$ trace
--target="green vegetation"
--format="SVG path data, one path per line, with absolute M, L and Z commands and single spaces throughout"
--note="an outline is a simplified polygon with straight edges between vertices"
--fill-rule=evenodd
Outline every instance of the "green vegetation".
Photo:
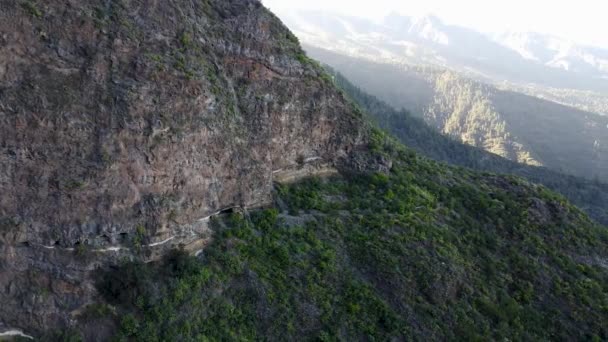
M 76 246 L 75 251 L 78 256 L 84 256 L 86 252 L 87 248 L 85 244 L 80 242 L 76 244 Z
M 67 330 L 59 330 L 51 332 L 42 338 L 43 341 L 62 342 L 84 342 L 79 332 L 73 329 Z M 29 341 L 33 341 L 28 338 L 19 338 L 16 341 L 24 342 Z
M 287 30 L 286 37 L 287 40 L 293 44 L 298 46 L 300 45 L 300 41 L 299 40 L 291 31 Z
M 299 62 L 304 65 L 309 64 L 310 59 L 308 58 L 304 52 L 301 52 L 297 54 L 296 57 Z
M 33 17 L 38 18 L 42 17 L 42 12 L 38 7 L 34 1 L 30 0 L 27 0 L 23 2 L 22 1 L 21 5 L 23 9 L 27 11 L 29 15 Z
M 138 41 L 142 40 L 145 34 L 138 25 L 133 22 L 126 10 L 127 7 L 123 0 L 115 0 L 104 5 L 97 6 L 88 11 L 93 20 L 96 27 L 101 30 L 107 31 L 109 35 L 118 36 L 124 39 L 134 40 Z
M 133 245 L 137 250 L 141 249 L 141 248 L 146 237 L 146 230 L 145 226 L 140 224 L 136 227 L 136 231 L 133 237 L 132 241 Z
M 377 130 L 371 130 L 368 150 L 393 161 L 391 172 L 324 179 L 309 179 L 293 185 L 276 185 L 275 205 L 260 211 L 213 218 L 214 239 L 197 258 L 177 249 L 155 264 L 126 259 L 114 268 L 91 272 L 99 276 L 96 286 L 105 302 L 84 309 L 77 322 L 100 321 L 102 327 L 114 330 L 116 341 L 348 340 L 460 340 L 464 341 L 515 340 L 608 340 L 608 231 L 595 223 L 561 196 L 517 177 L 478 173 L 428 160 Z M 148 54 L 153 62 L 170 66 L 162 71 L 183 73 L 188 77 L 207 81 L 224 113 L 236 114 L 233 90 L 199 40 L 176 33 L 168 55 Z M 363 109 L 375 115 L 381 126 L 393 129 L 399 139 L 428 154 L 476 163 L 473 158 L 497 160 L 444 138 L 417 121 L 369 99 L 366 103 L 353 96 Z M 303 53 L 291 36 L 283 34 L 279 54 L 287 52 L 308 66 L 312 86 L 334 81 Z M 177 219 L 170 193 L 144 197 L 141 203 L 155 203 L 153 216 Z M 204 0 L 199 9 L 225 20 L 242 10 L 240 1 L 217 1 L 212 9 Z M 174 132 L 180 132 L 184 113 L 149 113 Z M 148 233 L 142 224 L 130 240 L 136 248 L 143 246 Z M 50 335 L 49 340 L 79 340 L 79 332 L 68 331 Z M 252 97 L 254 87 L 244 84 L 237 91 Z M 590 206 L 589 194 L 577 190 Z M 353 110 L 358 116 L 364 113 L 356 105 Z M 282 25 L 268 29 L 286 32 Z M 375 104 L 381 111 L 369 109 Z M 167 139 L 159 134 L 153 139 Z M 11 220 L 0 224 L 13 225 Z
M 391 174 L 361 175 L 353 178 L 311 179 L 295 185 L 277 187 L 277 207 L 245 215 L 237 214 L 214 220 L 215 238 L 199 260 L 176 250 L 158 265 L 127 262 L 118 270 L 108 271 L 99 283 L 100 293 L 119 310 L 113 315 L 119 324 L 117 339 L 143 341 L 180 340 L 379 340 L 401 339 L 420 340 L 604 340 L 608 338 L 608 272 L 606 267 L 608 231 L 587 219 L 583 213 L 543 187 L 532 185 L 517 177 L 486 175 L 429 161 L 395 143 L 379 131 L 373 132 L 372 149 L 395 160 Z
M 555 171 L 591 180 L 597 179 L 608 183 L 607 162 L 602 156 L 601 142 L 608 140 L 608 117 L 602 116 L 527 95 L 498 89 L 493 86 L 467 78 L 452 71 L 430 67 L 376 63 L 346 56 L 316 48 L 308 48 L 310 56 L 330 65 L 367 92 L 380 98 L 396 109 L 405 108 L 440 132 L 466 144 L 480 148 L 511 160 L 530 165 L 542 165 Z
M 317 74 L 312 78 L 318 79 L 329 85 L 333 84 L 333 80 L 331 76 L 321 65 L 320 63 L 313 59 L 307 56 L 303 50 L 299 49 L 295 56 L 295 57 L 304 67 L 308 66 L 315 70 Z
M 83 188 L 87 185 L 86 184 L 84 181 L 80 180 L 68 180 L 64 185 L 64 189 L 67 191 L 75 191 Z
M 403 144 L 432 159 L 451 164 L 483 171 L 518 175 L 536 183 L 542 184 L 551 189 L 562 194 L 570 201 L 584 210 L 593 218 L 604 225 L 608 225 L 608 185 L 597 181 L 593 181 L 563 174 L 546 168 L 527 166 L 508 160 L 474 147 L 466 145 L 443 135 L 429 126 L 421 119 L 414 116 L 406 110 L 397 110 L 373 96 L 369 95 L 351 83 L 341 74 L 328 67 L 329 73 L 333 75 L 336 85 L 344 91 L 348 97 L 354 101 L 356 106 L 362 107 L 370 119 L 399 139 Z
M 182 32 L 180 35 L 179 40 L 182 46 L 186 49 L 192 46 L 192 39 L 191 35 L 187 32 Z

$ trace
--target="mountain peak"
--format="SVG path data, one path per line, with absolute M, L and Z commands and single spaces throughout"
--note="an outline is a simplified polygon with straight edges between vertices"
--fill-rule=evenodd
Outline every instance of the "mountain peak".
M 419 16 L 405 16 L 395 12 L 391 12 L 384 20 L 384 25 L 398 36 L 409 39 L 420 40 L 435 43 L 433 44 L 449 45 L 450 40 L 448 36 L 444 31 L 444 25 L 440 18 L 432 14 L 427 14 Z
M 437 26 L 443 26 L 443 23 L 441 19 L 435 15 L 428 13 L 420 16 L 416 16 L 412 17 L 413 21 L 413 22 L 421 24 Z
M 447 34 L 443 30 L 443 24 L 439 18 L 433 15 L 426 15 L 418 17 L 413 17 L 411 24 L 408 31 L 409 34 L 421 39 L 433 42 L 434 43 L 444 45 L 449 45 L 450 40 Z
M 410 26 L 416 25 L 420 26 L 429 25 L 439 27 L 443 26 L 443 22 L 440 18 L 433 14 L 428 13 L 423 15 L 411 16 L 403 15 L 397 12 L 393 11 L 388 14 L 384 19 L 384 24 L 389 27 L 396 29 L 397 28 L 412 27 Z

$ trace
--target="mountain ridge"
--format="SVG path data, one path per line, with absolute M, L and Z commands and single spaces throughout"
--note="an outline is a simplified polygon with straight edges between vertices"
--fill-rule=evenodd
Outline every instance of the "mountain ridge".
M 407 148 L 368 121 L 365 113 L 340 91 L 320 65 L 305 54 L 295 36 L 257 0 L 158 1 L 154 0 L 70 0 L 58 2 L 0 0 L 0 223 L 0 335 L 27 336 L 45 341 L 340 340 L 486 340 L 607 339 L 608 328 L 608 231 L 556 193 L 517 177 L 479 173 L 432 161 Z
M 522 57 L 556 68 L 560 68 L 567 71 L 574 68 L 574 71 L 597 72 L 596 77 L 605 78 L 608 70 L 608 50 L 597 47 L 585 46 L 557 37 L 549 35 L 530 32 L 506 32 L 492 37 L 495 41 L 518 52 Z
M 359 59 L 335 53 L 324 49 L 306 46 L 311 55 L 340 72 L 368 92 L 384 100 L 396 108 L 406 108 L 442 133 L 452 136 L 470 145 L 479 147 L 512 160 L 533 165 L 542 165 L 556 170 L 590 179 L 606 180 L 608 161 L 604 143 L 608 137 L 608 120 L 605 116 L 581 111 L 546 100 L 497 88 L 444 69 L 411 65 L 398 66 Z
M 65 325 L 95 298 L 94 279 L 97 267 L 126 259 L 156 260 L 180 245 L 193 253 L 205 247 L 210 238 L 209 221 L 212 215 L 237 208 L 251 209 L 272 204 L 273 181 L 335 171 L 341 168 L 363 170 L 382 162 L 365 158 L 366 124 L 324 77 L 324 70 L 305 56 L 296 38 L 256 0 L 225 1 L 219 0 L 164 2 L 122 1 L 78 1 L 56 2 L 0 0 L 0 178 L 0 288 L 0 324 L 40 333 L 41 329 Z
M 400 142 L 419 153 L 433 160 L 480 171 L 516 175 L 524 178 L 536 184 L 542 184 L 566 197 L 602 225 L 608 225 L 608 184 L 588 180 L 558 173 L 547 168 L 530 166 L 511 161 L 479 148 L 467 145 L 442 134 L 430 126 L 422 119 L 403 109 L 397 110 L 373 96 L 368 94 L 353 84 L 333 68 L 326 66 L 329 72 L 333 75 L 335 83 L 358 105 L 369 115 L 370 119 L 397 138 Z
M 590 97 L 584 92 L 592 92 L 595 101 L 602 101 L 592 107 L 595 112 L 607 113 L 608 99 L 605 95 L 608 88 L 605 69 L 608 54 L 604 49 L 569 43 L 559 38 L 558 43 L 572 48 L 554 50 L 551 44 L 536 44 L 533 48 L 540 51 L 540 55 L 548 54 L 541 62 L 521 55 L 526 49 L 501 38 L 501 34 L 485 34 L 463 27 L 444 24 L 436 18 L 422 19 L 428 32 L 433 32 L 427 40 L 412 27 L 412 18 L 398 14 L 388 15 L 384 21 L 376 22 L 356 17 L 317 11 L 293 11 L 279 13 L 281 17 L 302 40 L 304 44 L 330 49 L 337 53 L 395 64 L 403 63 L 438 66 L 451 69 L 483 81 L 498 84 L 504 83 L 513 84 L 513 89 L 528 89 L 527 93 L 535 96 L 550 92 L 556 97 L 561 94 L 556 89 L 568 92 L 563 97 L 565 103 L 583 108 L 581 102 Z M 549 42 L 557 39 L 533 33 Z M 563 63 L 570 65 L 570 71 L 564 70 Z M 575 101 L 565 101 L 568 97 L 575 98 Z M 435 40 L 444 42 L 438 45 Z M 345 24 L 350 29 L 344 30 Z

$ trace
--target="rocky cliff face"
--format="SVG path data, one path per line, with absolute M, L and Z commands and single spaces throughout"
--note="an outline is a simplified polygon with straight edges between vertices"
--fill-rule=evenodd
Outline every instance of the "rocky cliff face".
M 155 0 L 64 0 L 60 1 L 0 0 L 0 229 L 0 327 L 31 329 L 65 325 L 96 295 L 90 280 L 98 266 L 137 254 L 150 260 L 167 248 L 182 245 L 193 250 L 201 247 L 209 237 L 205 226 L 209 216 L 224 209 L 260 207 L 270 202 L 273 180 L 289 179 L 316 172 L 329 172 L 348 162 L 353 151 L 361 150 L 365 137 L 361 120 L 348 103 L 323 77 L 322 70 L 304 56 L 295 37 L 256 0 L 159 1 Z

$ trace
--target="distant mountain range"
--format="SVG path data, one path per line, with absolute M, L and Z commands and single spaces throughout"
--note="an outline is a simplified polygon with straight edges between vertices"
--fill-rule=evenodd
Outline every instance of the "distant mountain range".
M 305 44 L 320 47 L 351 56 L 396 64 L 434 65 L 451 69 L 483 81 L 589 111 L 608 115 L 608 50 L 586 46 L 555 37 L 534 33 L 520 33 L 512 32 L 495 35 L 484 34 L 467 28 L 445 24 L 436 16 L 410 17 L 392 13 L 380 22 L 336 14 L 312 11 L 288 11 L 279 15 Z
M 478 147 L 508 159 L 528 165 L 543 166 L 559 171 L 587 178 L 608 181 L 608 117 L 580 110 L 520 93 L 501 89 L 463 76 L 456 72 L 435 67 L 395 65 L 368 61 L 309 46 L 308 51 L 311 57 L 331 66 L 366 91 L 386 101 L 395 108 L 406 108 L 442 133 L 472 146 Z
M 517 52 L 523 58 L 550 67 L 581 74 L 588 73 L 591 77 L 607 79 L 608 71 L 608 51 L 597 48 L 583 46 L 557 37 L 528 32 L 508 32 L 494 36 L 494 40 L 500 44 Z

